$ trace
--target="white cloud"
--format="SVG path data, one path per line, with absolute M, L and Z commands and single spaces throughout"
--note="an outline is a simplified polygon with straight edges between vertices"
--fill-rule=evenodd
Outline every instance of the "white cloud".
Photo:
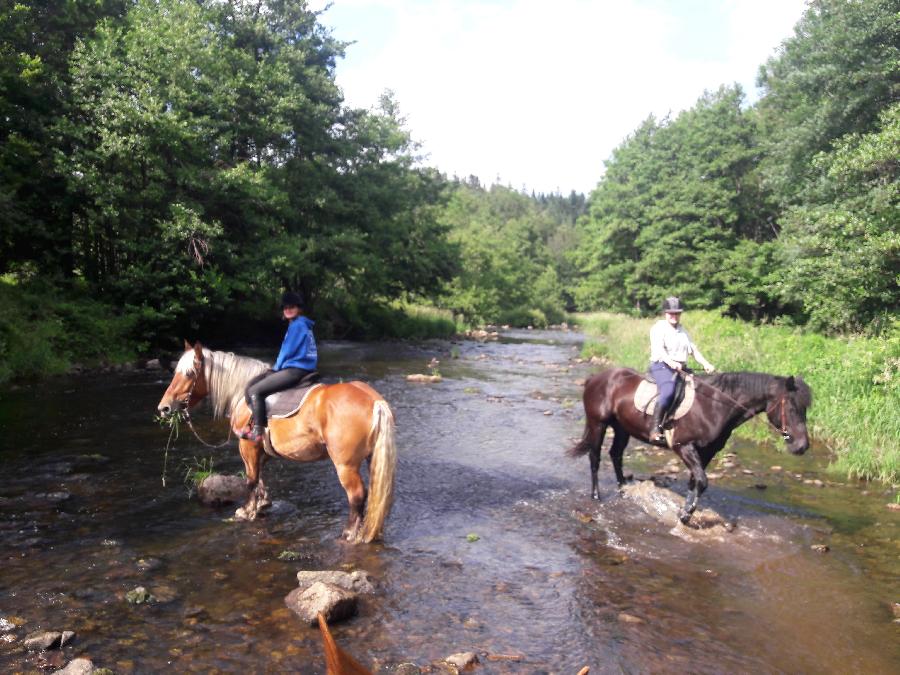
M 339 39 L 356 40 L 337 67 L 337 80 L 351 106 L 371 107 L 386 88 L 394 91 L 414 137 L 423 143 L 431 164 L 450 174 L 477 175 L 487 184 L 499 177 L 504 184 L 542 191 L 591 190 L 602 175 L 603 161 L 646 116 L 689 108 L 705 90 L 738 80 L 752 96 L 757 68 L 788 35 L 803 9 L 802 0 L 743 0 L 724 3 L 710 27 L 720 51 L 701 50 L 705 58 L 684 56 L 685 40 L 697 38 L 678 33 L 686 20 L 674 13 L 690 3 L 654 3 L 641 0 L 557 0 L 553 3 L 524 0 L 477 2 L 470 0 L 335 0 L 334 7 L 321 17 Z M 366 22 L 351 21 L 357 15 L 369 18 Z

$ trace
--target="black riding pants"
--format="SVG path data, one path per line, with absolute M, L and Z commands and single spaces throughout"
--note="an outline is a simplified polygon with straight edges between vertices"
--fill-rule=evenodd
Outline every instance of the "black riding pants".
M 279 371 L 268 371 L 257 376 L 250 381 L 245 390 L 245 398 L 254 415 L 254 424 L 263 427 L 267 425 L 267 416 L 265 404 L 265 397 L 272 394 L 295 386 L 312 371 L 298 368 L 285 368 Z

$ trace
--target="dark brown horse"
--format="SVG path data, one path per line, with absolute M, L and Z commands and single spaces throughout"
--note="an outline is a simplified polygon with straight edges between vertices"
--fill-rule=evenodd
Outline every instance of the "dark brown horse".
M 696 377 L 695 403 L 687 414 L 674 422 L 672 448 L 690 470 L 689 489 L 685 505 L 679 516 L 683 523 L 688 523 L 700 497 L 709 483 L 704 470 L 716 453 L 723 447 L 735 428 L 764 410 L 771 425 L 780 431 L 789 451 L 795 454 L 803 454 L 809 447 L 806 423 L 806 410 L 811 404 L 811 390 L 801 378 L 776 376 L 760 373 L 738 372 Z M 643 378 L 642 374 L 628 368 L 612 368 L 591 377 L 585 384 L 583 397 L 586 419 L 584 436 L 568 453 L 573 457 L 588 454 L 590 459 L 592 498 L 599 499 L 597 474 L 600 462 L 601 445 L 608 426 L 613 428 L 615 434 L 609 451 L 618 484 L 622 485 L 626 479 L 622 470 L 622 456 L 631 435 L 648 442 L 653 417 L 638 410 L 634 403 L 635 391 Z
M 354 382 L 324 385 L 311 391 L 301 409 L 287 418 L 270 420 L 269 428 L 274 448 L 281 457 L 301 462 L 329 459 L 334 463 L 339 480 L 347 494 L 350 510 L 343 536 L 350 542 L 370 542 L 380 535 L 391 506 L 397 458 L 393 415 L 386 401 L 369 384 Z M 199 342 L 192 346 L 187 343 L 172 380 L 158 405 L 158 412 L 164 417 L 191 407 L 206 397 L 210 399 L 215 417 L 228 416 L 235 431 L 247 425 L 250 413 L 244 398 L 244 388 L 250 379 L 269 368 L 268 364 L 251 358 L 204 349 Z M 254 520 L 262 509 L 270 505 L 260 472 L 267 457 L 262 443 L 241 439 L 238 446 L 245 466 L 249 491 L 248 502 L 234 514 L 241 519 Z M 363 461 L 369 461 L 370 482 L 368 491 L 359 472 Z

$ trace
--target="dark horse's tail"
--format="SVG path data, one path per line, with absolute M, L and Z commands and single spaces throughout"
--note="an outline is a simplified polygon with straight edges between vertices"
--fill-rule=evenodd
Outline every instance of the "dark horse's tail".
M 575 458 L 589 453 L 594 443 L 594 434 L 591 433 L 591 428 L 590 421 L 586 419 L 585 428 L 582 437 L 577 443 L 566 451 L 567 456 Z
M 606 413 L 603 406 L 598 406 L 596 402 L 598 395 L 598 391 L 603 392 L 605 390 L 610 371 L 605 371 L 588 379 L 585 385 L 583 399 L 585 414 L 585 426 L 581 439 L 566 452 L 567 456 L 574 458 L 598 451 L 607 430 Z

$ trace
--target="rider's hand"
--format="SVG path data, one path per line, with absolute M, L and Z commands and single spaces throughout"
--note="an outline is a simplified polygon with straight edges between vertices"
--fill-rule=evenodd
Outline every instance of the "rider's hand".
M 704 371 L 708 374 L 715 372 L 715 368 L 712 364 L 708 363 L 704 365 Z

